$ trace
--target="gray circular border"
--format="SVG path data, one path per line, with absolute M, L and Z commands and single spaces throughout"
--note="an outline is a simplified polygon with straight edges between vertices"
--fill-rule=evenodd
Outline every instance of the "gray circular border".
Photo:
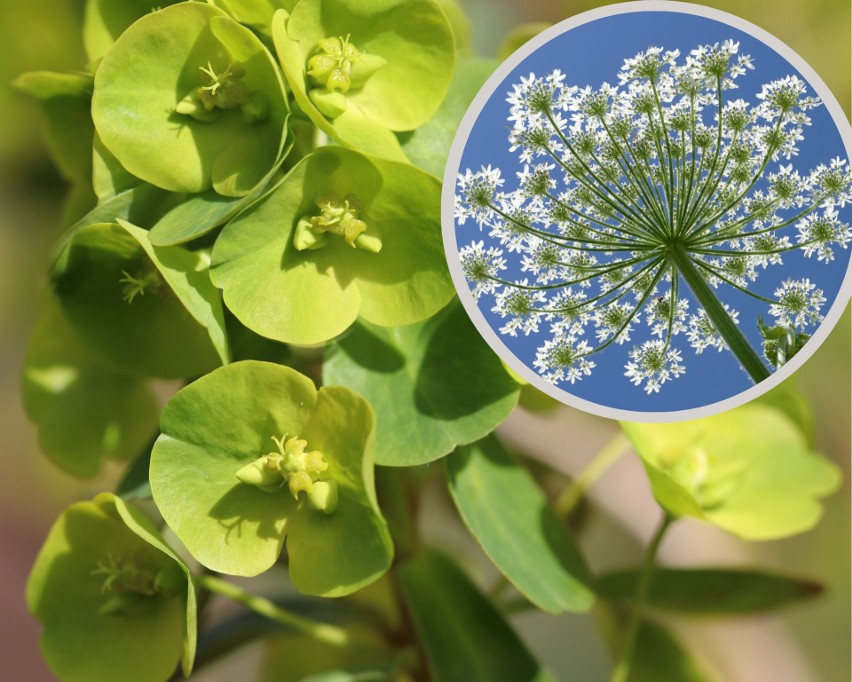
M 493 330 L 476 304 L 464 276 L 458 254 L 454 213 L 456 182 L 464 149 L 471 131 L 483 108 L 506 76 L 525 59 L 543 45 L 572 29 L 593 21 L 615 15 L 639 12 L 668 12 L 694 15 L 719 21 L 745 32 L 774 50 L 800 72 L 821 98 L 842 138 L 847 156 L 852 164 L 852 130 L 841 107 L 823 80 L 797 53 L 779 39 L 761 28 L 732 14 L 704 6 L 667 0 L 641 0 L 615 4 L 585 12 L 554 25 L 525 44 L 500 65 L 477 94 L 465 115 L 453 140 L 444 174 L 442 198 L 442 226 L 444 246 L 451 275 L 459 297 L 468 315 L 484 339 L 512 370 L 536 388 L 565 404 L 601 417 L 626 421 L 664 423 L 710 416 L 746 403 L 780 384 L 802 366 L 821 345 L 840 319 L 852 294 L 852 259 L 834 302 L 804 350 L 767 379 L 727 399 L 697 408 L 664 412 L 642 412 L 607 407 L 578 397 L 546 381 L 517 358 Z

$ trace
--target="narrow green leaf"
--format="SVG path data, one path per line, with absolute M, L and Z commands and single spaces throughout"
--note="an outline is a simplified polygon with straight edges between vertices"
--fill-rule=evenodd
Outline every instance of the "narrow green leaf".
M 451 494 L 467 527 L 497 567 L 525 597 L 541 609 L 554 613 L 567 611 L 582 612 L 591 608 L 593 601 L 588 572 L 574 541 L 559 521 L 530 474 L 506 451 L 495 437 L 491 436 L 475 444 L 460 448 L 445 460 Z
M 717 615 L 751 613 L 777 609 L 793 603 L 821 595 L 823 591 L 822 585 L 810 580 L 756 571 L 719 569 L 676 569 L 660 568 L 655 570 L 647 602 L 651 607 L 703 615 Z M 601 578 L 596 585 L 599 596 L 611 599 L 632 599 L 638 578 L 638 569 L 612 573 Z
M 498 358 L 482 339 L 460 305 L 455 303 L 425 323 L 403 327 L 383 328 L 361 321 L 347 335 L 334 345 L 324 366 L 325 383 L 344 385 L 365 396 L 377 411 L 376 464 L 388 466 L 407 466 L 427 463 L 448 454 L 457 446 L 470 443 L 488 434 L 510 414 L 518 399 L 518 386 L 506 372 Z
M 544 682 L 552 679 L 551 675 L 540 666 L 500 613 L 479 591 L 450 559 L 430 549 L 421 553 L 403 564 L 399 570 L 403 591 L 411 610 L 416 627 L 426 649 L 434 681 L 442 682 Z

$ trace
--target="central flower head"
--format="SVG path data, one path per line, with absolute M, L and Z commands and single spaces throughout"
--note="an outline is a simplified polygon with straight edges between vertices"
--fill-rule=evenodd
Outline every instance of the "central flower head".
M 377 253 L 381 250 L 382 245 L 380 237 L 375 230 L 369 230 L 367 223 L 359 218 L 360 204 L 355 195 L 349 194 L 342 201 L 333 195 L 320 196 L 314 201 L 321 211 L 320 216 L 304 217 L 299 220 L 294 235 L 294 245 L 297 250 L 314 250 L 326 246 L 326 234 L 330 233 L 343 238 L 351 247 Z
M 231 62 L 222 68 L 208 60 L 206 66 L 199 66 L 203 83 L 197 87 L 178 104 L 176 109 L 177 113 L 188 115 L 201 122 L 212 122 L 218 119 L 222 111 L 240 109 L 247 123 L 251 123 L 267 119 L 269 112 L 269 103 L 263 91 L 250 91 L 243 79 L 246 74 L 245 68 Z
M 272 437 L 278 449 L 263 456 L 240 469 L 236 475 L 244 483 L 255 486 L 266 492 L 277 492 L 286 481 L 290 492 L 298 502 L 300 492 L 306 492 L 309 507 L 331 514 L 336 510 L 338 502 L 337 485 L 335 481 L 322 480 L 322 475 L 328 470 L 329 466 L 322 453 L 316 450 L 307 451 L 307 441 L 294 437 L 287 438 L 286 435 L 280 438 Z
M 314 54 L 307 60 L 307 74 L 315 86 L 308 95 L 323 115 L 333 119 L 341 115 L 349 107 L 344 95 L 352 89 L 360 89 L 374 72 L 385 65 L 386 61 L 377 55 L 372 55 L 358 49 L 351 41 L 351 35 L 344 37 L 332 37 L 323 39 L 318 42 Z

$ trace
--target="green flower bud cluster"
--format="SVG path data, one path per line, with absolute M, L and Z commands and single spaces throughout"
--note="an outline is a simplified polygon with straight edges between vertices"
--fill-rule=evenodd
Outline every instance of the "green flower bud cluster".
M 348 108 L 344 95 L 352 89 L 361 88 L 372 75 L 387 63 L 381 56 L 367 53 L 360 50 L 350 41 L 351 35 L 344 37 L 322 39 L 317 45 L 316 52 L 307 62 L 307 73 L 317 87 L 309 91 L 309 95 L 316 106 L 323 114 L 333 119 L 342 114 Z
M 285 481 L 294 500 L 299 500 L 299 493 L 306 492 L 309 507 L 331 515 L 338 507 L 338 496 L 337 483 L 332 480 L 322 480 L 322 474 L 328 470 L 329 465 L 320 451 L 315 450 L 307 451 L 307 441 L 296 437 L 289 438 L 285 435 L 281 438 L 272 437 L 278 448 L 278 452 L 270 452 L 240 469 L 236 475 L 244 484 L 256 486 L 265 492 L 273 493 L 279 491 Z

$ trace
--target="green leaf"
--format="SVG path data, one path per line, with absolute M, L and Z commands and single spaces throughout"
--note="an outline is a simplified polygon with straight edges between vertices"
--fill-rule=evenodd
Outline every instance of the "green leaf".
M 383 650 L 381 641 L 376 637 L 376 648 L 362 647 L 335 647 L 301 634 L 289 633 L 271 638 L 266 646 L 260 677 L 261 682 L 305 682 L 309 680 L 317 682 L 382 682 L 389 679 L 386 670 L 392 654 Z M 379 669 L 383 676 L 361 678 L 359 673 L 350 673 L 346 670 L 368 671 Z M 370 630 L 358 630 L 359 637 L 369 636 Z
M 104 146 L 99 137 L 95 133 L 93 141 L 92 185 L 100 203 L 107 202 L 115 196 L 141 185 L 142 181 L 130 174 Z M 108 221 L 114 220 L 117 216 L 111 216 Z
M 151 243 L 157 246 L 170 246 L 188 242 L 204 235 L 224 224 L 253 203 L 267 190 L 270 183 L 279 171 L 294 142 L 293 133 L 289 132 L 283 151 L 278 160 L 266 176 L 259 182 L 257 186 L 244 197 L 223 197 L 212 190 L 191 196 L 162 217 L 151 230 L 150 236 Z
M 129 459 L 140 451 L 157 427 L 159 408 L 154 395 L 146 383 L 135 377 L 118 373 L 103 364 L 81 344 L 67 324 L 55 303 L 51 302 L 36 327 L 30 340 L 23 371 L 22 390 L 23 407 L 28 417 L 37 425 L 40 448 L 63 470 L 80 477 L 94 477 L 100 470 L 104 459 Z
M 804 436 L 809 447 L 813 447 L 815 443 L 815 421 L 811 405 L 797 387 L 795 378 L 791 377 L 772 389 L 757 398 L 756 402 L 770 406 L 782 412 L 795 423 Z
M 725 569 L 682 569 L 656 568 L 653 576 L 647 602 L 650 607 L 695 614 L 708 615 L 746 614 L 777 609 L 799 601 L 822 595 L 823 586 L 813 581 L 756 571 Z M 638 579 L 639 570 L 630 570 L 608 574 L 597 581 L 597 591 L 599 596 L 610 599 L 632 600 Z
M 638 631 L 633 661 L 627 682 L 660 682 L 661 680 L 681 682 L 709 682 L 713 678 L 708 677 L 703 668 L 683 646 L 681 642 L 663 627 L 647 620 L 643 620 Z
M 118 369 L 138 375 L 166 378 L 179 378 L 203 374 L 221 363 L 207 330 L 187 310 L 182 301 L 186 299 L 195 315 L 201 318 L 208 303 L 199 292 L 188 292 L 207 277 L 206 272 L 189 269 L 194 262 L 200 269 L 203 255 L 184 252 L 178 247 L 159 250 L 154 262 L 134 237 L 119 225 L 95 224 L 76 229 L 62 247 L 53 267 L 52 285 L 69 324 L 92 351 Z M 144 291 L 131 299 L 128 278 L 142 279 L 145 283 Z M 213 312 L 205 320 L 211 324 L 211 335 L 216 335 Z
M 539 608 L 552 613 L 589 611 L 594 600 L 587 568 L 573 539 L 557 518 L 529 472 L 508 454 L 497 439 L 492 436 L 475 444 L 460 448 L 446 459 L 446 467 L 450 491 L 464 523 L 496 566 L 523 595 Z
M 507 35 L 502 44 L 498 53 L 500 61 L 504 61 L 516 51 L 534 37 L 551 27 L 552 24 L 544 22 L 530 22 L 518 26 Z
M 447 16 L 452 29 L 455 41 L 456 50 L 460 53 L 466 55 L 472 52 L 473 48 L 472 41 L 472 33 L 470 21 L 463 8 L 459 0 L 437 0 L 438 4 Z
M 725 413 L 697 420 L 670 424 L 623 423 L 622 427 L 645 466 L 657 502 L 672 516 L 690 516 L 706 521 L 748 540 L 768 540 L 804 532 L 816 524 L 822 513 L 820 499 L 834 492 L 840 483 L 839 470 L 829 460 L 809 450 L 804 436 L 784 413 L 764 405 L 750 404 Z
M 483 59 L 466 59 L 459 62 L 446 97 L 435 115 L 421 126 L 412 132 L 399 135 L 403 150 L 411 162 L 438 178 L 443 178 L 448 154 L 453 140 L 463 117 L 475 96 L 500 63 L 496 61 Z
M 271 40 L 272 32 L 271 25 L 273 16 L 276 10 L 282 9 L 288 12 L 293 10 L 299 0 L 210 0 L 211 4 L 221 9 L 238 22 L 250 26 L 265 37 Z
M 302 159 L 271 192 L 224 227 L 214 246 L 211 274 L 214 284 L 222 289 L 226 305 L 242 323 L 257 333 L 282 342 L 307 345 L 325 342 L 346 330 L 360 314 L 369 322 L 387 327 L 416 323 L 437 313 L 455 294 L 444 259 L 440 225 L 440 187 L 436 180 L 412 166 L 367 157 L 338 147 L 325 147 Z M 381 236 L 381 251 L 377 253 L 350 246 L 343 238 L 328 233 L 324 248 L 298 250 L 294 244 L 294 231 L 301 218 L 319 215 L 316 200 L 332 195 L 340 201 L 351 194 L 362 208 L 357 216 Z
M 26 592 L 28 608 L 44 626 L 41 641 L 41 649 L 50 668 L 60 679 L 70 682 L 112 682 L 117 679 L 133 682 L 165 681 L 170 678 L 178 661 L 183 660 L 186 675 L 191 671 L 196 635 L 196 606 L 194 589 L 189 570 L 162 540 L 149 521 L 137 509 L 127 506 L 120 498 L 104 493 L 89 502 L 77 503 L 68 508 L 53 526 L 29 576 Z M 112 560 L 141 569 L 152 579 L 156 576 L 162 581 L 153 594 L 141 593 L 132 588 L 122 591 L 107 582 L 105 576 L 92 574 Z M 87 651 L 98 655 L 80 655 Z
M 92 172 L 92 143 L 94 131 L 90 113 L 93 82 L 91 73 L 60 73 L 40 71 L 23 74 L 13 84 L 19 90 L 40 100 L 39 104 L 45 119 L 45 138 L 52 158 L 62 176 L 71 183 L 90 183 Z
M 161 418 L 162 435 L 153 448 L 150 476 L 154 498 L 164 518 L 192 554 L 204 565 L 214 570 L 235 575 L 252 576 L 269 569 L 278 559 L 286 536 L 291 580 L 298 591 L 325 596 L 343 596 L 377 579 L 390 565 L 392 550 L 389 534 L 376 504 L 369 447 L 373 426 L 372 410 L 362 398 L 342 387 L 322 388 L 318 393 L 310 380 L 289 368 L 265 362 L 245 361 L 220 368 L 182 389 L 168 404 Z M 309 450 L 319 450 L 329 465 L 321 480 L 333 481 L 338 487 L 339 505 L 330 515 L 310 508 L 303 496 L 297 502 L 283 483 L 271 493 L 237 479 L 237 472 L 276 448 L 271 439 L 284 436 L 304 438 Z
M 426 650 L 436 682 L 542 682 L 553 679 L 536 661 L 500 613 L 478 590 L 450 559 L 432 550 L 425 550 L 403 564 L 399 570 L 404 596 L 411 610 L 415 625 Z
M 381 135 L 380 130 L 412 130 L 426 122 L 437 110 L 448 88 L 452 74 L 455 53 L 453 32 L 445 16 L 434 0 L 389 0 L 380 4 L 362 0 L 302 0 L 289 15 L 281 9 L 273 18 L 272 31 L 278 56 L 298 104 L 316 125 L 341 144 L 383 157 L 401 160 L 398 144 L 391 135 Z M 385 62 L 360 85 L 356 84 L 343 96 L 345 112 L 333 119 L 321 113 L 308 93 L 323 90 L 306 72 L 308 60 L 319 52 L 318 45 L 322 39 L 347 37 L 357 50 Z M 356 133 L 369 127 L 374 131 L 362 138 Z
M 377 412 L 376 463 L 385 466 L 411 466 L 433 461 L 449 453 L 458 445 L 470 443 L 488 434 L 508 417 L 518 400 L 518 386 L 503 369 L 501 362 L 482 339 L 460 305 L 454 304 L 426 322 L 405 327 L 381 328 L 361 321 L 328 352 L 323 369 L 325 383 L 344 385 L 365 396 Z
M 83 27 L 83 38 L 87 56 L 90 61 L 94 62 L 103 57 L 122 33 L 138 19 L 153 11 L 168 5 L 174 4 L 175 0 L 86 0 Z
M 279 158 L 286 140 L 288 111 L 283 82 L 271 55 L 249 29 L 242 27 L 213 6 L 188 1 L 147 15 L 128 28 L 106 54 L 96 73 L 91 115 L 103 143 L 130 173 L 152 184 L 176 192 L 201 193 L 211 188 L 225 196 L 245 196 L 264 178 Z M 237 65 L 246 72 L 240 79 L 250 93 L 262 93 L 269 108 L 264 119 L 248 123 L 240 108 L 216 109 L 218 119 L 206 122 L 176 111 L 181 101 L 209 83 L 201 68 L 210 68 L 220 74 Z
M 190 251 L 176 247 L 158 247 L 149 242 L 149 232 L 120 219 L 117 222 L 138 242 L 168 285 L 192 317 L 201 325 L 207 329 L 209 337 L 223 365 L 231 361 L 221 296 L 210 280 L 209 271 L 210 255 L 204 251 Z

